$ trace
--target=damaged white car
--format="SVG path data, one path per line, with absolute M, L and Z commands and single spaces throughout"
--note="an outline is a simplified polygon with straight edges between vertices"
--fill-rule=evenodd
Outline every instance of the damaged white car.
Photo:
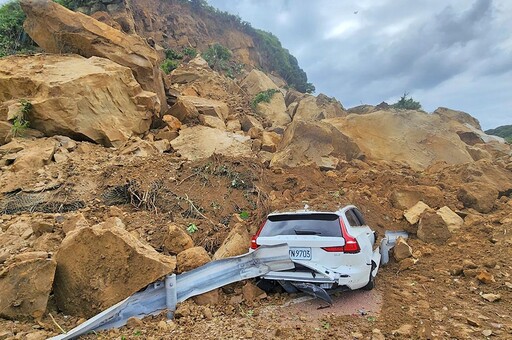
M 295 264 L 295 268 L 276 272 L 270 272 L 261 277 L 258 285 L 262 288 L 267 290 L 273 283 L 279 283 L 286 291 L 291 292 L 299 290 L 313 295 L 331 303 L 330 297 L 324 290 L 338 288 L 342 290 L 373 289 L 381 258 L 380 247 L 376 245 L 376 234 L 366 223 L 361 212 L 354 205 L 349 205 L 335 212 L 327 212 L 303 210 L 293 212 L 275 213 L 270 214 L 251 240 L 251 249 L 254 250 L 263 245 L 288 244 L 290 257 Z

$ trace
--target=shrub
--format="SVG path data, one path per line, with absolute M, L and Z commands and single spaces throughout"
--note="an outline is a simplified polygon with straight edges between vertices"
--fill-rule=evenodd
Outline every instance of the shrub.
M 36 47 L 33 41 L 23 29 L 23 23 L 26 17 L 18 1 L 12 1 L 0 6 L 0 57 L 20 53 L 27 53 L 33 51 Z
M 179 66 L 179 61 L 175 60 L 167 59 L 165 59 L 161 65 L 161 69 L 163 70 L 165 74 L 168 74 Z
M 217 43 L 207 49 L 202 55 L 202 56 L 207 62 L 210 67 L 215 70 L 223 70 L 227 69 L 228 63 L 232 56 L 231 50 Z
M 165 52 L 166 59 L 174 60 L 179 59 L 183 59 L 183 54 L 180 53 L 175 51 L 172 49 L 166 49 Z
M 279 92 L 279 90 L 275 89 L 267 89 L 269 90 L 259 92 L 255 97 L 251 103 L 251 105 L 255 110 L 256 108 L 258 103 L 264 102 L 269 103 L 275 93 Z
M 183 55 L 189 57 L 191 59 L 196 57 L 197 56 L 197 52 L 196 49 L 189 47 L 184 47 L 182 51 Z
M 23 136 L 26 130 L 29 126 L 29 122 L 26 118 L 31 111 L 33 106 L 29 101 L 22 99 L 20 101 L 21 107 L 19 112 L 17 116 L 13 119 L 10 133 L 14 137 Z
M 402 110 L 421 110 L 422 107 L 420 103 L 416 101 L 414 101 L 412 97 L 408 99 L 408 94 L 406 91 L 401 98 L 395 103 L 390 106 L 394 108 Z

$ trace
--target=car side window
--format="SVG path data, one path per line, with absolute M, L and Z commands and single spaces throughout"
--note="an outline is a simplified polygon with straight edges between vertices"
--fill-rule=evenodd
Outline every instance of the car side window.
M 349 221 L 350 226 L 361 226 L 361 224 L 358 219 L 357 217 L 352 210 L 351 208 L 350 210 L 346 211 L 345 215 L 347 219 L 348 223 Z
M 361 226 L 363 226 L 367 225 L 365 220 L 361 212 L 357 209 L 352 209 L 354 213 L 359 221 Z

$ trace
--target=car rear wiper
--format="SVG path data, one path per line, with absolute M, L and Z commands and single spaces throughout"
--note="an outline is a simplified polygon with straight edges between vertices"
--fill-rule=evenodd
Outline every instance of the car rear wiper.
M 298 235 L 321 235 L 321 233 L 313 230 L 300 230 L 294 229 L 295 234 Z

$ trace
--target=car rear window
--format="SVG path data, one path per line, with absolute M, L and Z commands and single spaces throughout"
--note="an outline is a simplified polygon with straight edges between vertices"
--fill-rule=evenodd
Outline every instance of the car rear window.
M 275 215 L 269 216 L 259 236 L 266 237 L 281 235 L 312 235 L 334 237 L 341 237 L 341 230 L 339 222 L 339 216 L 335 214 L 292 214 L 288 215 L 284 214 L 282 215 Z

